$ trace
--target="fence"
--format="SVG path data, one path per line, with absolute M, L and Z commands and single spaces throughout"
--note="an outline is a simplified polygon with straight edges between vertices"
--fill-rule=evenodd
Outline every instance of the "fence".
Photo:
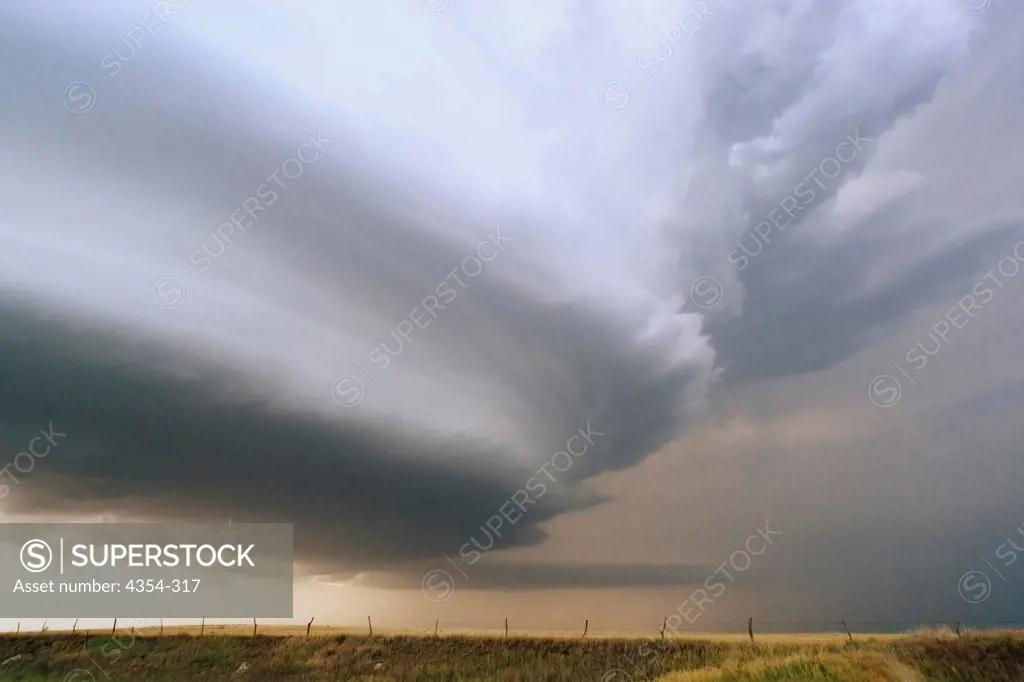
M 845 634 L 852 642 L 855 634 L 879 634 L 903 632 L 919 628 L 947 628 L 959 636 L 967 630 L 1010 629 L 1024 629 L 1024 621 L 992 621 L 977 625 L 954 620 L 933 622 L 880 620 L 876 621 L 847 621 L 843 619 L 832 621 L 755 621 L 753 617 L 748 617 L 745 630 L 739 622 L 736 629 L 667 631 L 667 617 L 663 621 L 659 629 L 653 630 L 662 639 L 690 635 L 718 636 L 732 634 L 746 634 L 753 642 L 757 634 L 782 635 Z M 306 638 L 313 636 L 311 629 L 316 618 L 312 617 L 305 625 Z M 589 619 L 585 619 L 579 639 L 585 639 L 589 631 Z M 59 635 L 61 631 L 52 631 L 45 621 L 38 634 L 49 633 Z M 367 616 L 367 635 L 374 637 L 372 618 Z M 506 616 L 504 620 L 504 638 L 510 637 L 509 620 Z M 258 620 L 252 618 L 252 638 L 258 634 Z M 440 618 L 433 624 L 433 636 L 439 636 Z M 430 632 L 430 626 L 401 629 Z M 200 624 L 200 636 L 205 635 L 206 625 L 204 617 Z M 116 635 L 118 618 L 114 618 L 110 633 Z M 159 619 L 159 637 L 164 634 L 163 619 Z M 622 634 L 631 637 L 644 637 L 642 632 Z M 79 619 L 75 619 L 71 634 L 77 633 Z M 22 635 L 20 620 L 15 630 L 14 635 Z M 352 631 L 350 626 L 335 626 L 341 631 Z M 130 632 L 134 635 L 135 627 L 131 625 Z M 90 631 L 86 630 L 84 636 L 88 639 Z M 530 630 L 524 630 L 524 635 L 529 636 Z M 463 630 L 480 630 L 468 627 Z M 240 623 L 229 627 L 241 627 Z M 25 635 L 33 634 L 25 630 Z M 325 626 L 328 631 L 331 626 Z

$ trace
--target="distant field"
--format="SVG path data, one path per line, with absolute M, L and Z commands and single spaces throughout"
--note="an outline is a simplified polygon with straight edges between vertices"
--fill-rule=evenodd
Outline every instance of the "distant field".
M 766 633 L 757 635 L 757 642 L 798 643 L 841 643 L 847 641 L 846 633 Z M 694 632 L 668 635 L 668 639 L 725 642 L 746 642 L 750 639 L 746 633 L 711 633 Z M 580 639 L 581 630 L 540 630 L 518 631 L 510 628 L 509 637 L 536 639 Z M 314 637 L 344 635 L 363 636 L 368 634 L 367 626 L 322 626 L 313 624 L 309 633 Z M 474 628 L 441 628 L 438 635 L 495 638 L 504 638 L 504 630 L 499 628 L 484 629 Z M 201 631 L 206 635 L 253 636 L 252 624 L 207 625 Z M 285 636 L 306 636 L 306 625 L 257 625 L 258 635 Z M 433 627 L 410 628 L 379 627 L 374 624 L 374 634 L 381 636 L 433 636 Z M 626 631 L 589 631 L 586 640 L 615 639 L 643 641 L 652 637 Z M 183 626 L 167 626 L 163 631 L 165 635 L 200 635 L 200 625 Z M 906 638 L 906 633 L 872 634 L 854 635 L 858 641 L 879 641 Z M 134 629 L 136 636 L 157 636 L 160 632 L 159 626 Z M 118 636 L 129 634 L 130 630 L 122 621 L 117 630 Z M 91 630 L 92 635 L 110 634 L 110 628 Z M 46 634 L 71 634 L 71 630 L 48 630 Z M 82 634 L 85 629 L 79 628 L 78 635 Z M 14 633 L 0 633 L 1 637 Z
M 925 680 L 988 682 L 1024 680 L 1024 634 L 1017 632 L 966 633 L 961 639 L 946 631 L 920 632 L 903 635 L 855 635 L 852 643 L 843 634 L 761 636 L 754 643 L 735 635 L 647 639 L 522 636 L 496 637 L 489 633 L 430 636 L 375 632 L 373 637 L 336 628 L 315 628 L 307 640 L 304 627 L 268 627 L 254 638 L 243 626 L 209 626 L 201 638 L 197 628 L 167 628 L 161 638 L 154 629 L 135 632 L 75 634 L 55 633 L 0 636 L 0 681 L 62 680 L 66 682 L 233 680 L 251 682 L 277 680 L 290 682 L 327 680 L 396 681 L 484 680 L 493 682 L 593 680 L 597 682 L 823 681 L 906 682 Z

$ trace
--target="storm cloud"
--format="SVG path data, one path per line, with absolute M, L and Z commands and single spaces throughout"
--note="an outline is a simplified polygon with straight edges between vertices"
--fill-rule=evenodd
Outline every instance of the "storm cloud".
M 94 517 L 292 522 L 302 573 L 367 587 L 416 590 L 423 573 L 501 524 L 493 549 L 474 570 L 471 590 L 664 587 L 700 582 L 717 555 L 681 543 L 675 556 L 651 523 L 630 558 L 557 558 L 552 528 L 595 517 L 590 544 L 635 512 L 606 512 L 625 493 L 604 487 L 672 457 L 674 474 L 650 485 L 689 487 L 693 499 L 723 505 L 717 517 L 695 502 L 669 528 L 735 528 L 740 510 L 762 519 L 758 495 L 722 496 L 692 487 L 731 454 L 702 452 L 707 406 L 771 404 L 800 399 L 753 385 L 820 377 L 903 332 L 914 315 L 956 303 L 1024 237 L 1019 154 L 1022 70 L 1016 45 L 1023 14 L 1009 5 L 974 14 L 955 1 L 725 4 L 701 19 L 700 30 L 651 50 L 693 3 L 496 5 L 377 4 L 343 8 L 324 3 L 263 9 L 123 0 L 88 9 L 52 0 L 45 15 L 26 6 L 0 8 L 1 130 L 7 152 L 0 162 L 0 441 L 13 460 L 43 428 L 66 434 L 52 453 L 6 473 L 3 512 L 28 517 Z M 783 513 L 788 540 L 805 549 L 828 531 Z M 822 392 L 863 397 L 870 375 Z M 816 518 L 818 500 L 806 495 L 801 519 Z
M 574 273 L 622 268 L 599 233 L 590 240 L 597 263 L 579 262 L 572 240 L 561 240 L 560 209 L 542 204 L 483 200 L 466 177 L 458 197 L 442 176 L 424 177 L 424 164 L 451 172 L 452 166 L 419 158 L 405 166 L 406 149 L 392 139 L 365 135 L 363 120 L 280 101 L 280 92 L 235 69 L 186 27 L 192 6 L 161 14 L 163 29 L 127 55 L 124 41 L 114 42 L 121 69 L 96 81 L 65 82 L 96 61 L 109 64 L 109 28 L 123 7 L 111 7 L 90 30 L 67 35 L 62 22 L 40 23 L 32 14 L 10 9 L 4 44 L 23 66 L 5 74 L 4 87 L 23 93 L 4 111 L 3 126 L 30 143 L 15 163 L 5 164 L 3 363 L 5 441 L 13 454 L 40 424 L 56 423 L 69 436 L 56 454 L 9 487 L 5 510 L 17 512 L 292 521 L 299 561 L 361 571 L 456 550 L 532 479 L 542 475 L 547 487 L 520 500 L 522 519 L 502 532 L 501 549 L 535 544 L 545 537 L 539 526 L 552 516 L 600 502 L 577 487 L 587 476 L 633 466 L 678 432 L 699 407 L 711 379 L 712 355 L 699 335 L 699 318 L 676 314 L 671 304 L 646 291 L 641 277 L 609 298 L 599 285 L 580 289 Z M 593 434 L 585 447 L 576 434 Z

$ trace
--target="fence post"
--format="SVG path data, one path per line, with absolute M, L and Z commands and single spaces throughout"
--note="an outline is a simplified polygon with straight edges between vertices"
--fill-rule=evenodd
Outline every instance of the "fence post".
M 368 616 L 369 636 L 372 637 L 373 635 L 372 625 L 372 621 L 370 616 Z
M 162 618 L 160 618 L 160 636 L 162 637 L 164 633 L 164 623 Z
M 585 619 L 585 627 L 581 639 L 585 638 L 586 635 L 588 630 L 589 623 L 589 619 Z
M 754 637 L 752 624 L 753 620 L 751 616 L 749 619 L 748 617 L 748 631 L 751 642 L 755 641 L 754 640 Z
M 309 639 L 311 626 L 313 622 L 315 617 L 311 617 L 311 619 L 307 625 L 306 637 Z
M 956 624 L 956 635 L 959 637 L 961 637 L 960 626 L 959 620 Z
M 17 624 L 16 634 L 19 634 L 20 632 L 20 620 Z
M 439 620 L 439 618 L 435 620 L 434 636 L 436 637 L 437 635 Z
M 205 628 L 205 617 L 202 617 L 201 626 L 201 630 L 200 635 L 202 636 L 204 632 Z
M 252 636 L 254 637 L 256 636 L 257 626 L 257 622 L 255 617 L 254 616 L 253 621 L 254 627 Z
M 662 627 L 660 631 L 661 635 L 661 637 L 663 640 L 665 636 L 665 632 L 667 625 L 667 617 L 664 618 Z
M 111 635 L 114 635 L 116 630 L 117 618 L 115 618 L 114 621 L 111 633 Z
M 505 636 L 507 639 L 508 635 L 508 619 L 509 618 L 505 617 Z
M 41 629 L 41 634 L 44 633 L 45 633 L 46 629 L 47 621 L 44 621 L 44 622 Z
M 73 635 L 76 631 L 78 622 L 79 622 L 79 619 L 77 617 L 73 625 Z
M 845 620 L 842 620 L 841 622 L 844 630 L 847 634 L 850 642 L 854 641 L 853 640 L 852 635 L 849 630 L 846 623 L 845 624 Z

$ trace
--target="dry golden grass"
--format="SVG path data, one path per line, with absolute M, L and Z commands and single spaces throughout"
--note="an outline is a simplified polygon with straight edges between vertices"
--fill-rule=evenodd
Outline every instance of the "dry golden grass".
M 873 651 L 854 651 L 846 653 L 816 653 L 774 657 L 770 655 L 748 662 L 730 661 L 721 666 L 698 670 L 670 673 L 659 678 L 657 682 L 753 682 L 773 680 L 797 680 L 839 682 L 919 682 L 923 680 L 920 674 L 899 661 L 893 654 Z
M 966 633 L 960 638 L 945 630 L 924 630 L 904 635 L 859 635 L 850 643 L 845 634 L 765 635 L 752 644 L 743 635 L 693 635 L 675 638 L 623 638 L 604 633 L 582 641 L 578 634 L 541 638 L 513 632 L 507 639 L 488 630 L 431 637 L 424 628 L 411 636 L 382 629 L 369 638 L 362 628 L 316 627 L 307 640 L 304 625 L 268 626 L 253 638 L 251 625 L 209 625 L 201 638 L 196 627 L 167 627 L 162 638 L 157 627 L 136 631 L 133 638 L 119 628 L 115 638 L 109 631 L 71 634 L 53 633 L 0 636 L 0 681 L 34 682 L 66 679 L 77 670 L 90 670 L 94 679 L 160 682 L 189 680 L 247 682 L 307 682 L 346 679 L 380 682 L 412 680 L 419 682 L 473 680 L 496 682 L 575 682 L 582 679 L 618 682 L 919 682 L 926 679 L 944 682 L 1019 682 L 1024 679 L 1024 635 L 1018 632 Z M 92 679 L 83 675 L 70 678 L 81 681 Z

